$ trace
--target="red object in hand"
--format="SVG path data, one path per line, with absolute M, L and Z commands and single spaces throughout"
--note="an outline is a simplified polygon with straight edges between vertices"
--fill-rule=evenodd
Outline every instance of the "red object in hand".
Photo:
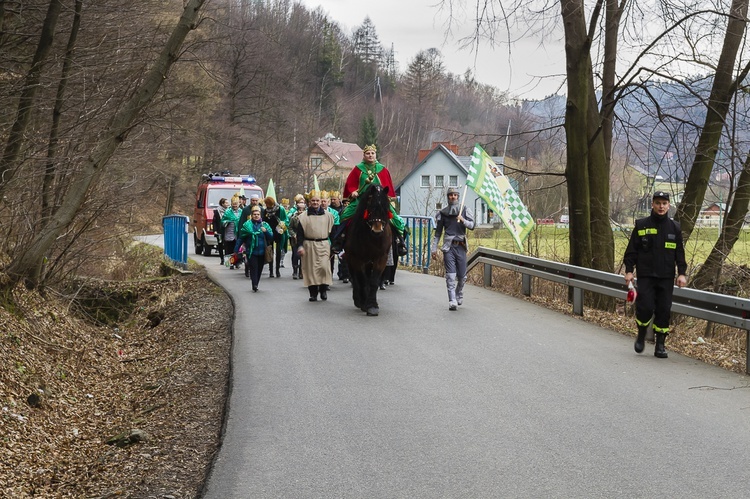
M 637 296 L 637 291 L 632 282 L 633 281 L 631 281 L 628 286 L 627 301 L 631 303 L 635 301 Z

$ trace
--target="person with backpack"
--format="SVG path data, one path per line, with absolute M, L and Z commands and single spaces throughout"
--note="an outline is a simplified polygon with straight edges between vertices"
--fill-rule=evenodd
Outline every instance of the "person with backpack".
M 225 253 L 224 248 L 224 228 L 221 222 L 224 212 L 229 206 L 229 201 L 223 197 L 219 200 L 219 204 L 218 208 L 214 209 L 213 216 L 213 226 L 214 232 L 217 242 L 217 248 L 220 258 L 220 265 L 224 265 L 224 257 Z

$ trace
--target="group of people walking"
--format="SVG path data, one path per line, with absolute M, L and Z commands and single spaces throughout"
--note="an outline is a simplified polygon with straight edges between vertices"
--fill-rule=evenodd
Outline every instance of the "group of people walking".
M 292 279 L 302 279 L 310 294 L 310 301 L 327 300 L 327 292 L 332 282 L 333 270 L 338 259 L 338 278 L 346 284 L 350 280 L 342 244 L 332 249 L 331 240 L 342 241 L 347 221 L 354 213 L 359 193 L 371 184 L 380 184 L 388 187 L 390 193 L 395 193 L 389 171 L 376 160 L 376 146 L 367 146 L 364 150 L 362 163 L 353 168 L 347 179 L 343 199 L 339 192 L 313 190 L 305 196 L 297 193 L 292 207 L 285 198 L 280 204 L 271 195 L 262 200 L 258 194 L 252 194 L 249 199 L 239 193 L 228 200 L 223 197 L 215 211 L 213 225 L 220 241 L 218 245 L 221 264 L 233 269 L 244 265 L 245 275 L 251 279 L 253 292 L 257 292 L 264 269 L 268 263 L 269 278 L 280 278 L 286 252 L 291 251 Z M 394 253 L 405 254 L 404 221 L 393 208 L 391 222 L 397 235 L 394 245 Z M 394 254 L 381 280 L 381 288 L 394 283 L 397 258 Z
M 270 195 L 261 201 L 259 194 L 252 194 L 249 199 L 238 193 L 229 200 L 222 198 L 214 215 L 213 225 L 220 242 L 218 246 L 221 264 L 233 269 L 244 265 L 245 275 L 251 279 L 253 292 L 257 292 L 264 267 L 268 264 L 270 278 L 280 278 L 286 252 L 291 251 L 292 279 L 302 279 L 309 292 L 309 301 L 327 300 L 327 293 L 332 281 L 335 260 L 338 259 L 338 278 L 345 283 L 350 282 L 344 248 L 346 223 L 356 211 L 359 194 L 372 184 L 381 185 L 394 195 L 395 190 L 389 170 L 377 160 L 377 148 L 373 145 L 363 148 L 363 161 L 353 168 L 346 180 L 343 198 L 340 193 L 314 190 L 305 196 L 297 194 L 291 207 L 286 199 L 280 204 Z M 437 215 L 438 224 L 433 245 L 433 252 L 440 238 L 444 237 L 443 249 L 446 265 L 446 277 L 450 311 L 463 303 L 463 287 L 466 281 L 466 230 L 474 228 L 473 216 L 467 207 L 458 208 L 458 191 L 452 187 L 448 192 L 448 206 Z M 381 278 L 380 289 L 395 284 L 395 273 L 399 256 L 406 255 L 405 222 L 391 204 L 390 222 L 395 236 L 387 267 Z

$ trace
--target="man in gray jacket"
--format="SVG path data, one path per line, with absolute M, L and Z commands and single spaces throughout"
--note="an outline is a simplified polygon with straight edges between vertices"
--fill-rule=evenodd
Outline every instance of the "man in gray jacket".
M 467 252 L 466 229 L 473 230 L 475 225 L 472 213 L 466 206 L 461 208 L 459 202 L 459 192 L 457 188 L 451 186 L 447 192 L 448 206 L 439 211 L 436 217 L 436 229 L 431 248 L 433 253 L 437 251 L 439 240 L 443 236 L 443 244 L 441 248 L 444 258 L 445 274 L 449 303 L 449 310 L 453 311 L 457 310 L 457 306 L 463 303 L 463 290 L 466 280 Z

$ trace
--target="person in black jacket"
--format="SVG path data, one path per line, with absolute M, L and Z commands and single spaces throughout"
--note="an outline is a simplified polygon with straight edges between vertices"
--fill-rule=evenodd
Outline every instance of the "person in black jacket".
M 633 281 L 633 273 L 636 269 L 638 276 L 638 292 L 636 298 L 636 318 L 638 333 L 634 346 L 635 352 L 640 353 L 644 350 L 647 329 L 653 318 L 653 328 L 655 335 L 655 348 L 654 355 L 658 358 L 668 358 L 665 348 L 665 339 L 669 332 L 669 327 L 676 266 L 678 274 L 676 284 L 681 288 L 687 284 L 686 274 L 687 266 L 680 224 L 667 217 L 670 204 L 668 192 L 656 191 L 653 196 L 651 213 L 649 217 L 637 220 L 624 255 L 625 279 L 627 286 Z

